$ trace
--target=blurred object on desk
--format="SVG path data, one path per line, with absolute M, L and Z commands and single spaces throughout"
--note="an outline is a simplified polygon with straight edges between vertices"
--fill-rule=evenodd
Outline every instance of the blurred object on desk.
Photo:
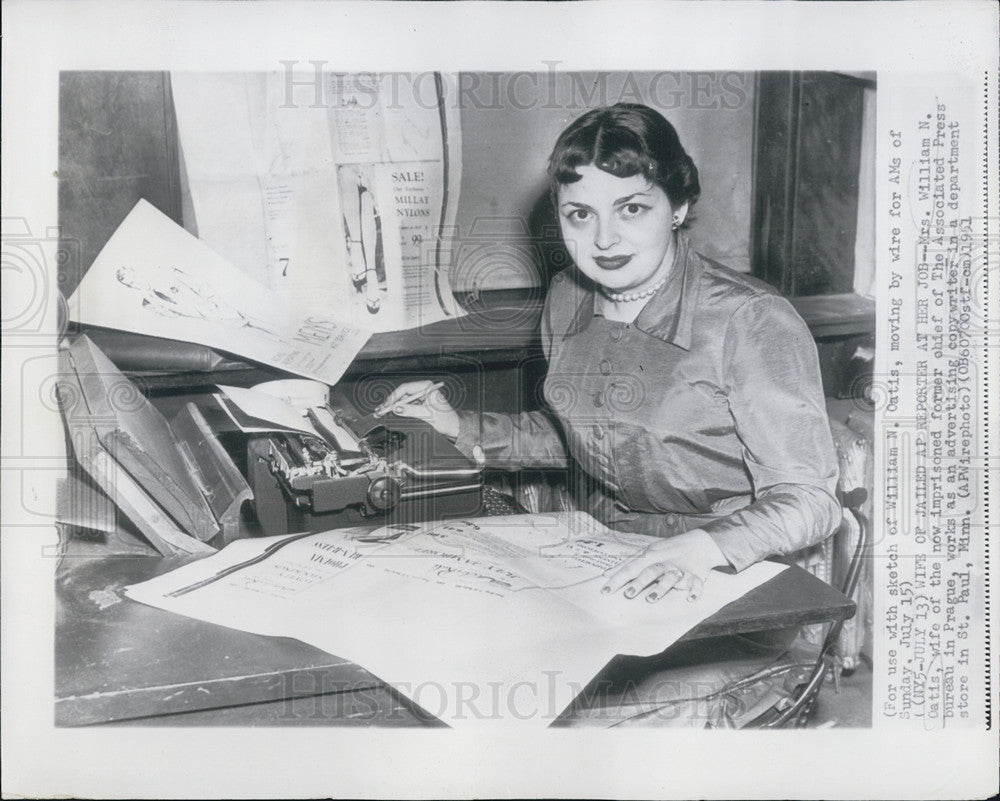
M 61 351 L 60 406 L 78 462 L 163 555 L 213 552 L 209 543 L 221 530 L 223 542 L 235 538 L 241 504 L 250 497 L 249 487 L 211 433 L 196 406 L 187 403 L 171 425 L 86 335 Z
M 229 361 L 223 355 L 203 345 L 102 328 L 88 327 L 86 332 L 91 341 L 122 371 L 136 370 L 165 371 L 208 371 L 218 369 Z

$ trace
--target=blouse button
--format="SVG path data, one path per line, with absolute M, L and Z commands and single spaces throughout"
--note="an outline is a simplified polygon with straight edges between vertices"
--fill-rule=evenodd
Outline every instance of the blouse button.
M 594 395 L 593 400 L 595 407 L 602 407 L 605 402 L 605 396 L 603 391 L 597 391 Z
M 602 440 L 604 437 L 604 432 L 603 428 L 599 425 L 595 424 L 593 427 L 593 435 L 596 440 Z
M 607 376 L 611 374 L 611 366 L 610 362 L 606 359 L 602 359 L 599 365 L 601 374 Z
M 621 341 L 623 336 L 623 332 L 621 328 L 613 328 L 610 335 L 613 341 L 617 342 Z
M 672 513 L 667 513 L 664 518 L 666 525 L 671 526 L 675 525 L 677 521 L 677 516 Z

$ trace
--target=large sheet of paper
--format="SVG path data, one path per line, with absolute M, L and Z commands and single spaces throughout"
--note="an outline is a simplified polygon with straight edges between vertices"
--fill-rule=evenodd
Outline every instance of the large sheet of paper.
M 448 282 L 449 251 L 446 234 L 454 225 L 461 173 L 461 135 L 454 74 L 436 73 L 418 76 L 374 74 L 317 76 L 278 73 L 174 73 L 171 80 L 181 146 L 199 237 L 242 270 L 293 300 L 318 295 L 380 331 L 408 328 L 460 315 Z
M 69 301 L 70 317 L 77 322 L 201 344 L 330 384 L 336 383 L 371 335 L 371 329 L 345 320 L 342 308 L 327 304 L 290 303 L 237 269 L 146 201 L 140 201 L 124 220 L 93 263 Z
M 453 727 L 512 724 L 546 727 L 615 654 L 657 654 L 702 620 L 784 569 L 782 565 L 761 562 L 737 575 L 713 574 L 698 602 L 688 602 L 682 592 L 654 604 L 599 593 L 605 573 L 649 546 L 656 539 L 611 531 L 582 512 L 459 520 L 380 529 L 362 537 L 357 529 L 238 541 L 214 556 L 126 590 L 129 598 L 181 614 L 253 633 L 293 637 L 356 662 Z

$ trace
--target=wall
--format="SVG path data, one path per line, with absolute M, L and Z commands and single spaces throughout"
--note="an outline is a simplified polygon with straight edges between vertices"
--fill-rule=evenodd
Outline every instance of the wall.
M 548 273 L 566 264 L 547 197 L 546 160 L 557 135 L 573 119 L 592 107 L 620 101 L 643 102 L 660 109 L 675 126 L 701 173 L 702 192 L 690 233 L 701 252 L 743 272 L 749 270 L 749 244 L 754 83 L 752 73 L 557 73 L 542 74 L 462 73 L 457 101 L 461 105 L 463 174 L 457 221 L 453 290 L 546 285 Z M 67 266 L 59 287 L 67 296 L 137 199 L 144 197 L 179 222 L 182 218 L 183 178 L 167 73 L 63 73 L 60 96 L 59 212 L 63 238 L 78 240 L 79 261 Z
M 59 289 L 67 298 L 115 230 L 139 199 L 144 198 L 179 223 L 181 219 L 180 177 L 176 148 L 176 134 L 168 73 L 157 72 L 65 72 L 60 75 L 59 125 L 58 212 L 63 251 L 71 256 L 59 266 Z
M 544 73 L 464 73 L 459 80 L 463 144 L 462 187 L 457 221 L 459 246 L 453 273 L 453 288 L 457 291 L 503 286 L 547 283 L 546 268 L 561 267 L 553 227 L 557 224 L 549 206 L 545 171 L 548 155 L 559 133 L 574 119 L 591 108 L 620 101 L 644 103 L 660 110 L 677 129 L 682 142 L 699 168 L 702 191 L 690 233 L 700 252 L 737 270 L 749 272 L 751 173 L 754 121 L 754 76 L 750 73 Z

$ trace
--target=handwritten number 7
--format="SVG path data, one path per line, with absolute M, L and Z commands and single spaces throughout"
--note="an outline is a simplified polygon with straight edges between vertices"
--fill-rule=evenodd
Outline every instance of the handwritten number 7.
M 286 277 L 290 260 L 290 258 L 285 258 L 278 259 L 282 266 L 282 274 L 281 272 L 282 277 Z

